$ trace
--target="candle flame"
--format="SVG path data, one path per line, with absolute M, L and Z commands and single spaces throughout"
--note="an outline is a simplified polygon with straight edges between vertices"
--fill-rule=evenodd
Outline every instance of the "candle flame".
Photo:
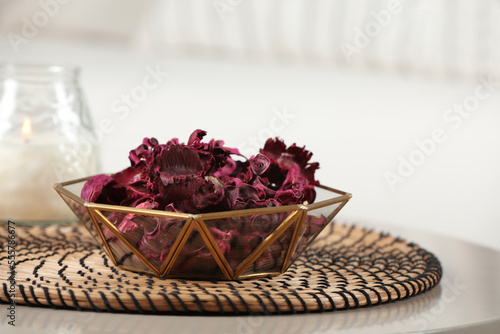
M 22 127 L 22 135 L 25 140 L 25 141 L 29 141 L 30 138 L 32 133 L 32 129 L 31 120 L 29 117 L 25 117 L 23 120 Z

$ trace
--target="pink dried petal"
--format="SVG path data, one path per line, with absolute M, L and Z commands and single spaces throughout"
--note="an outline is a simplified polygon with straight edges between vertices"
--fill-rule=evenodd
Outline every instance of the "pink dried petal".
M 264 155 L 262 154 L 258 154 L 258 155 L 251 159 L 250 160 L 250 165 L 254 174 L 257 175 L 261 175 L 269 168 L 270 164 L 270 159 Z

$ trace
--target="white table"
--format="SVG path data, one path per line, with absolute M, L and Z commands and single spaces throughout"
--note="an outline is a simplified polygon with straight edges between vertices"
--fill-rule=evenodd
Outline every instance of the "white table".
M 416 242 L 436 255 L 442 262 L 444 274 L 441 284 L 427 293 L 407 300 L 371 308 L 320 314 L 255 317 L 215 317 L 149 316 L 51 310 L 18 306 L 16 329 L 6 325 L 5 313 L 0 312 L 0 333 L 84 333 L 94 331 L 104 333 L 150 333 L 167 330 L 183 333 L 293 333 L 346 332 L 393 333 L 427 331 L 457 331 L 464 326 L 463 332 L 500 331 L 500 252 L 459 241 L 455 237 L 482 243 L 499 250 L 498 197 L 500 156 L 498 136 L 500 88 L 455 130 L 442 119 L 446 110 L 475 92 L 476 82 L 441 81 L 423 77 L 314 66 L 290 66 L 286 64 L 258 64 L 135 54 L 121 48 L 32 40 L 20 54 L 14 54 L 5 41 L 0 41 L 0 60 L 24 62 L 70 62 L 82 65 L 84 74 L 82 81 L 95 121 L 107 118 L 113 119 L 116 130 L 102 137 L 103 167 L 106 173 L 126 167 L 128 150 L 139 144 L 144 136 L 155 136 L 164 141 L 178 135 L 185 141 L 192 130 L 200 126 L 209 131 L 208 138 L 225 138 L 229 146 L 238 146 L 270 127 L 274 109 L 288 108 L 295 116 L 284 128 L 274 134 L 308 147 L 322 167 L 318 172 L 319 179 L 325 184 L 353 193 L 354 197 L 339 216 L 365 221 L 388 222 L 449 235 L 444 237 L 391 227 L 384 230 Z M 417 171 L 394 191 L 389 189 L 383 173 L 397 169 L 399 155 L 407 157 L 416 147 L 413 140 L 426 138 L 436 126 L 446 128 L 449 138 Z M 124 119 L 111 108 L 112 104 L 142 82 L 148 67 L 159 67 L 172 74 Z M 453 289 L 455 281 L 465 289 Z
M 404 300 L 374 307 L 323 313 L 268 316 L 255 315 L 247 316 L 185 316 L 96 313 L 17 306 L 16 327 L 7 325 L 5 316 L 0 318 L 0 333 L 42 333 L 76 334 L 83 333 L 158 333 L 162 332 L 183 333 L 215 333 L 219 334 L 232 333 L 244 334 L 259 333 L 323 333 L 327 332 L 344 333 L 403 333 L 426 332 L 451 333 L 500 333 L 500 252 L 495 250 L 451 238 L 433 235 L 411 230 L 392 227 L 371 226 L 367 224 L 359 224 L 388 232 L 414 242 L 435 254 L 442 263 L 444 274 L 440 284 L 426 293 Z

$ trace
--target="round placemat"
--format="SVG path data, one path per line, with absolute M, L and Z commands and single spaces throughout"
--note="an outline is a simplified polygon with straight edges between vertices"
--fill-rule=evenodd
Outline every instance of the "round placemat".
M 334 223 L 325 229 L 316 240 L 284 274 L 270 278 L 234 281 L 212 281 L 167 279 L 121 270 L 115 267 L 85 229 L 80 224 L 41 226 L 16 226 L 11 235 L 6 225 L 0 225 L 0 280 L 1 284 L 0 303 L 11 303 L 11 296 L 17 304 L 58 308 L 115 312 L 191 314 L 272 314 L 335 310 L 377 305 L 410 297 L 427 291 L 438 283 L 442 274 L 441 264 L 434 255 L 414 244 L 388 234 L 365 229 L 356 226 Z M 15 276 L 9 269 L 12 260 L 15 261 Z

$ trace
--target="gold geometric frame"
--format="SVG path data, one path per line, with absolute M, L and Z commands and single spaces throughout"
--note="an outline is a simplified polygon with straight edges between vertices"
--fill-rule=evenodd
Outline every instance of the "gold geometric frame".
M 85 182 L 89 177 L 55 184 L 54 188 L 106 253 L 115 266 L 123 269 L 152 274 L 160 277 L 185 278 L 200 278 L 204 279 L 208 277 L 187 273 L 181 275 L 170 273 L 183 247 L 194 229 L 200 234 L 223 275 L 209 278 L 227 280 L 231 280 L 275 276 L 285 272 L 292 263 L 292 257 L 298 244 L 300 231 L 309 212 L 315 210 L 337 205 L 327 217 L 323 228 L 327 225 L 350 199 L 352 194 L 324 186 L 317 187 L 332 193 L 336 197 L 310 204 L 306 203 L 294 205 L 199 214 L 179 213 L 101 204 L 87 202 L 74 193 L 65 188 L 76 184 Z M 209 220 L 288 212 L 290 213 L 254 250 L 233 269 L 214 239 L 205 222 Z M 123 235 L 117 227 L 106 218 L 102 211 L 109 211 L 122 213 L 182 220 L 186 221 L 161 266 L 156 266 L 134 245 Z M 277 270 L 257 273 L 244 273 L 285 231 L 295 223 L 290 242 L 283 261 Z M 100 226 L 99 222 L 126 246 L 142 263 L 149 271 L 119 264 Z M 307 241 L 306 245 L 294 257 L 296 258 L 312 243 L 320 231 Z

